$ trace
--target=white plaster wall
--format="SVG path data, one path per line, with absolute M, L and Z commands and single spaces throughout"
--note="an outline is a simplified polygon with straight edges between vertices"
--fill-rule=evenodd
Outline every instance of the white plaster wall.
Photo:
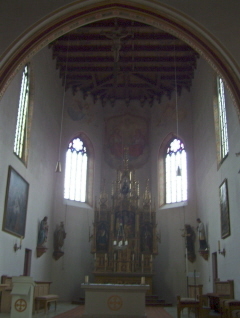
M 31 63 L 32 67 L 33 97 L 33 112 L 28 163 L 27 168 L 22 164 L 13 153 L 13 148 L 19 96 L 21 79 L 21 72 L 17 75 L 1 101 L 0 110 L 1 129 L 0 142 L 1 161 L 0 172 L 2 179 L 0 190 L 1 201 L 0 214 L 0 226 L 2 227 L 7 176 L 8 165 L 12 165 L 29 184 L 29 193 L 25 237 L 22 244 L 22 249 L 14 253 L 13 248 L 16 238 L 10 234 L 0 231 L 0 275 L 23 275 L 24 257 L 25 248 L 32 249 L 32 259 L 31 276 L 36 280 L 51 280 L 51 263 L 52 239 L 51 235 L 53 223 L 52 213 L 53 209 L 53 201 L 55 178 L 55 166 L 57 159 L 58 144 L 60 124 L 60 116 L 58 110 L 61 103 L 62 88 L 58 75 L 52 62 L 50 51 L 46 48 L 35 57 Z M 49 230 L 49 235 L 47 245 L 48 251 L 38 259 L 36 255 L 37 236 L 39 223 L 44 216 L 48 216 Z M 46 77 L 46 70 L 49 72 Z
M 197 205 L 198 215 L 205 224 L 208 231 L 208 236 L 210 251 L 210 256 L 208 261 L 201 260 L 200 269 L 204 291 L 212 291 L 212 263 L 211 254 L 217 251 L 219 239 L 221 242 L 221 249 L 226 248 L 226 256 L 218 255 L 218 275 L 221 280 L 234 279 L 235 287 L 235 298 L 239 298 L 239 281 L 238 268 L 237 264 L 240 256 L 238 252 L 239 238 L 239 184 L 240 180 L 238 172 L 239 170 L 239 158 L 236 157 L 235 153 L 239 152 L 239 122 L 235 108 L 226 89 L 226 101 L 229 139 L 229 155 L 218 170 L 217 167 L 216 144 L 215 134 L 213 124 L 214 120 L 213 115 L 213 107 L 214 83 L 216 74 L 203 59 L 199 61 L 192 92 L 194 112 L 194 136 L 195 158 Z M 219 194 L 219 186 L 226 177 L 228 180 L 231 235 L 223 240 L 221 240 Z
M 184 89 L 181 94 L 177 99 L 178 109 L 178 135 L 183 141 L 187 152 L 188 174 L 188 201 L 186 206 L 174 207 L 170 205 L 159 207 L 159 203 L 157 200 L 157 215 L 158 231 L 162 241 L 158 244 L 159 253 L 155 260 L 154 268 L 155 272 L 153 283 L 154 292 L 167 301 L 176 303 L 176 295 L 186 295 L 187 278 L 186 274 L 198 269 L 198 257 L 197 253 L 198 247 L 198 241 L 195 245 L 196 261 L 193 263 L 186 261 L 185 254 L 185 241 L 181 234 L 185 224 L 189 224 L 195 228 L 196 226 L 196 199 L 194 169 L 193 135 L 192 110 L 191 94 Z M 151 173 L 153 182 L 152 186 L 153 192 L 153 196 L 158 199 L 158 192 L 160 191 L 158 179 L 159 173 L 158 160 L 160 147 L 166 137 L 171 133 L 177 134 L 176 103 L 175 93 L 170 100 L 166 97 L 163 98 L 160 104 L 155 103 L 151 113 L 152 118 L 151 135 Z M 193 282 L 190 278 L 189 282 Z

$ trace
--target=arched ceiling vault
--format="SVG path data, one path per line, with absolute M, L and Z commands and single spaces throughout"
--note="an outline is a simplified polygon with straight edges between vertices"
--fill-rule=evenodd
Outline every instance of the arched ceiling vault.
M 98 1 L 89 6 L 83 6 L 79 0 L 79 8 L 77 8 L 78 1 L 47 17 L 25 32 L 12 46 L 2 58 L 3 64 L 0 71 L 1 81 L 0 87 L 1 97 L 13 77 L 24 64 L 42 48 L 49 44 L 52 49 L 56 64 L 60 71 L 60 76 L 64 77 L 64 70 L 67 49 L 69 57 L 69 69 L 67 75 L 67 85 L 75 91 L 81 88 L 85 94 L 91 93 L 96 98 L 107 98 L 113 100 L 122 96 L 126 100 L 133 98 L 160 99 L 162 95 L 170 96 L 174 88 L 174 78 L 177 78 L 178 92 L 183 88 L 190 89 L 198 54 L 202 55 L 224 79 L 238 108 L 240 104 L 240 94 L 239 71 L 236 64 L 215 39 L 211 38 L 201 26 L 194 27 L 194 22 L 187 17 L 162 4 L 157 4 L 150 1 L 145 1 L 145 5 L 129 1 Z M 88 32 L 91 37 L 89 42 L 86 35 Z M 83 40 L 86 45 L 81 45 Z M 87 62 L 86 57 L 90 58 L 92 56 Z M 119 91 L 115 88 L 119 86 Z

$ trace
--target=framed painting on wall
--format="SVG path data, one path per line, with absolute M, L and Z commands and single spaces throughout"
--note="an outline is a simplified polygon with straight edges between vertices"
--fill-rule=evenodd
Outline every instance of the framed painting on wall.
M 228 186 L 227 179 L 224 179 L 219 188 L 220 202 L 221 223 L 221 234 L 222 240 L 230 235 L 230 223 L 229 210 L 228 191 Z
M 25 237 L 25 230 L 27 210 L 28 196 L 29 189 L 29 185 L 20 175 L 16 170 L 9 165 L 8 174 L 5 202 L 5 208 L 4 213 L 2 230 L 18 237 Z

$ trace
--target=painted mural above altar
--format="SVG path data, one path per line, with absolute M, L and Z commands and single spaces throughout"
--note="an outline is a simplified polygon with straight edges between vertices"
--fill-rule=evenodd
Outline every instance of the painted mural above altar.
M 135 116 L 130 114 L 123 114 L 125 115 L 114 116 L 109 118 L 105 120 L 105 159 L 110 166 L 116 169 L 118 169 L 121 164 L 124 153 L 124 148 L 128 148 L 128 154 L 129 166 L 136 169 L 140 167 L 146 163 L 149 155 L 149 125 L 148 121 L 144 118 L 139 116 Z

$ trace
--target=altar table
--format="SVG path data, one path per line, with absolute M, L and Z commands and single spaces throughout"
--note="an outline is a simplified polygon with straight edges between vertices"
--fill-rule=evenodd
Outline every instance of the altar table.
M 150 288 L 149 285 L 145 285 L 111 284 L 81 284 L 81 286 L 85 291 L 85 310 L 82 318 L 146 318 L 145 307 L 145 296 L 148 289 Z

